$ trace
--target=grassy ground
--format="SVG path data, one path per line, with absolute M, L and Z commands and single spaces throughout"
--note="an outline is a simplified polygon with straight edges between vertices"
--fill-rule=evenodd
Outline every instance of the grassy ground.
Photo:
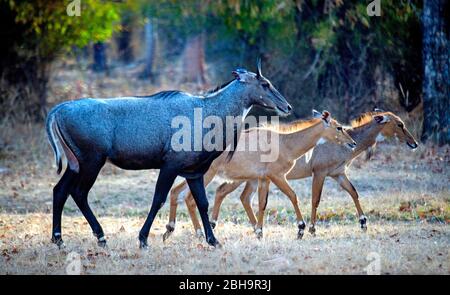
M 105 166 L 90 194 L 90 202 L 106 232 L 109 248 L 104 250 L 97 247 L 88 225 L 70 198 L 66 205 L 63 218 L 63 234 L 67 247 L 62 251 L 50 243 L 51 224 L 52 188 L 58 180 L 52 161 L 52 157 L 41 127 L 29 125 L 2 133 L 8 144 L 0 155 L 2 171 L 0 175 L 0 274 L 19 274 L 29 273 L 48 274 L 64 274 L 68 265 L 67 257 L 72 252 L 80 254 L 82 274 L 118 273 L 199 274 L 233 273 L 268 274 L 366 273 L 366 269 L 375 257 L 379 257 L 381 274 L 435 273 L 449 274 L 450 217 L 449 148 L 421 147 L 413 153 L 405 146 L 386 144 L 379 147 L 370 163 L 358 158 L 350 171 L 350 178 L 360 193 L 362 205 L 369 220 L 367 233 L 359 232 L 352 199 L 331 180 L 327 181 L 319 210 L 320 218 L 317 237 L 306 234 L 302 241 L 296 240 L 295 216 L 288 200 L 276 187 L 271 187 L 263 241 L 258 241 L 254 236 L 238 198 L 241 188 L 225 200 L 216 234 L 223 247 L 215 250 L 194 235 L 184 205 L 180 207 L 176 231 L 166 244 L 161 241 L 168 214 L 168 206 L 164 206 L 153 227 L 149 241 L 151 246 L 149 251 L 140 251 L 137 246 L 137 234 L 150 207 L 157 171 L 125 171 L 109 165 Z M 310 207 L 310 178 L 291 182 L 300 199 L 300 208 L 308 220 Z M 222 180 L 217 178 L 207 190 L 212 203 L 214 189 Z
M 360 232 L 352 199 L 331 180 L 326 181 L 319 213 L 316 238 L 306 233 L 303 241 L 296 240 L 295 215 L 287 198 L 272 184 L 270 193 L 263 240 L 258 241 L 251 230 L 238 196 L 242 188 L 233 193 L 223 204 L 216 236 L 223 245 L 221 249 L 212 249 L 194 235 L 184 205 L 179 207 L 176 231 L 166 243 L 161 242 L 168 216 L 168 205 L 164 206 L 155 221 L 149 240 L 151 246 L 149 251 L 139 251 L 136 236 L 150 207 L 157 171 L 125 171 L 106 164 L 90 194 L 90 203 L 105 231 L 109 246 L 106 250 L 98 248 L 88 226 L 72 199 L 66 203 L 63 218 L 63 236 L 67 247 L 62 251 L 50 243 L 51 225 L 52 189 L 58 180 L 53 163 L 53 158 L 42 125 L 31 124 L 13 125 L 5 121 L 0 123 L 0 274 L 63 274 L 71 264 L 68 258 L 79 255 L 82 274 L 124 273 L 129 274 L 214 274 L 221 273 L 264 274 L 365 274 L 367 268 L 379 265 L 381 274 L 450 274 L 449 246 L 450 242 L 450 147 L 437 148 L 429 146 L 421 146 L 414 152 L 404 145 L 381 144 L 370 163 L 357 159 L 348 174 L 360 194 L 362 207 L 369 219 L 367 233 Z M 157 90 L 147 83 L 132 78 L 102 77 L 92 76 L 75 71 L 57 70 L 52 81 L 49 96 L 51 103 L 78 97 L 93 96 L 107 97 L 117 94 L 148 94 Z M 311 179 L 290 182 L 299 196 L 301 212 L 309 220 Z M 222 180 L 217 178 L 207 189 L 211 204 L 215 188 Z M 171 88 L 162 82 L 161 88 Z M 193 90 L 192 85 L 182 89 Z

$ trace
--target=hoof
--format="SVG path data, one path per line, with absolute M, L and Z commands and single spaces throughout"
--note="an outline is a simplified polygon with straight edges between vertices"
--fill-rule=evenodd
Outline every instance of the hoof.
M 146 240 L 144 241 L 140 240 L 139 243 L 139 248 L 143 250 L 147 250 L 149 248 L 148 244 Z
M 98 246 L 102 248 L 106 248 L 107 246 L 107 242 L 105 238 L 104 237 L 100 237 L 102 238 L 99 238 L 97 242 Z
M 309 229 L 309 233 L 313 236 L 315 237 L 316 235 L 316 230 L 314 226 L 310 226 Z
M 261 240 L 263 237 L 263 232 L 261 228 L 257 229 L 256 228 L 255 232 L 257 239 Z
M 361 230 L 365 232 L 366 230 L 367 232 L 367 218 L 363 215 L 359 218 L 360 226 Z
M 297 239 L 301 239 L 303 238 L 306 226 L 305 222 L 302 220 L 298 222 L 298 227 L 299 231 L 298 229 Z
M 220 247 L 221 247 L 220 243 L 213 237 L 209 238 L 206 240 L 209 245 L 215 247 L 215 248 Z
M 169 224 L 166 225 L 166 231 L 163 235 L 163 242 L 165 242 L 171 235 L 174 231 L 175 227 L 169 223 Z
M 64 249 L 65 247 L 64 241 L 62 240 L 61 235 L 54 235 L 51 240 L 51 242 L 57 245 L 59 249 Z
M 215 229 L 216 225 L 217 225 L 216 222 L 217 221 L 210 221 L 211 228 L 214 229 Z
M 166 231 L 163 235 L 163 242 L 164 242 L 171 236 L 172 232 L 170 231 Z
M 168 233 L 169 232 L 172 233 L 175 229 L 174 225 L 173 225 L 169 223 L 169 224 L 166 225 L 166 229 Z

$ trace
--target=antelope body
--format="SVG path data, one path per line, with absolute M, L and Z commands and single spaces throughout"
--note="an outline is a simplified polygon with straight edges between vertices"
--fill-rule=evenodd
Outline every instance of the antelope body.
M 385 138 L 396 137 L 399 141 L 404 142 L 412 149 L 417 148 L 418 143 L 406 128 L 404 122 L 396 115 L 391 112 L 376 111 L 363 114 L 357 119 L 351 122 L 352 127 L 347 129 L 347 131 L 357 144 L 355 149 L 348 149 L 346 146 L 330 142 L 326 144 L 319 145 L 315 147 L 310 158 L 303 156 L 298 159 L 293 167 L 286 176 L 287 180 L 301 179 L 313 176 L 312 187 L 312 203 L 311 222 L 309 230 L 311 234 L 315 234 L 316 213 L 320 202 L 321 194 L 325 178 L 330 177 L 339 183 L 342 188 L 349 193 L 353 200 L 359 217 L 360 226 L 363 230 L 367 230 L 366 219 L 360 204 L 358 192 L 348 178 L 346 171 L 354 159 L 359 156 L 362 152 L 374 147 L 377 142 Z M 258 183 L 254 181 L 247 181 L 244 190 L 241 195 L 241 200 L 246 208 L 251 208 L 251 196 L 256 190 Z M 225 193 L 220 194 L 220 198 L 215 200 L 213 212 L 219 212 L 221 203 L 226 196 L 234 190 L 230 190 Z M 198 221 L 193 219 L 194 227 L 198 227 Z M 236 188 L 244 182 L 245 181 L 236 182 Z M 247 215 L 251 222 L 253 212 Z M 192 209 L 192 202 L 188 204 Z
M 259 200 L 259 210 L 258 219 L 256 219 L 249 204 L 243 202 L 243 204 L 258 237 L 262 237 L 263 220 L 270 182 L 272 182 L 288 196 L 295 209 L 299 230 L 297 237 L 302 238 L 305 226 L 297 201 L 297 196 L 287 182 L 285 176 L 293 167 L 297 159 L 317 144 L 325 140 L 355 145 L 354 141 L 336 121 L 332 119 L 330 114 L 326 111 L 321 114 L 316 111 L 314 119 L 307 121 L 299 121 L 288 124 L 283 127 L 274 128 L 273 130 L 256 128 L 242 133 L 236 150 L 231 160 L 226 162 L 224 154 L 215 160 L 205 175 L 206 186 L 218 173 L 226 177 L 230 181 L 221 185 L 216 192 L 216 204 L 220 203 L 224 195 L 238 187 L 242 182 L 252 180 L 259 184 L 258 190 Z M 271 133 L 270 139 L 274 137 L 273 133 L 277 133 L 279 140 L 279 157 L 274 162 L 260 162 L 261 150 L 256 151 L 250 151 L 241 145 L 247 142 L 262 140 L 258 135 L 262 130 Z M 167 239 L 174 230 L 178 197 L 188 186 L 183 182 L 172 189 L 170 200 L 171 204 L 169 222 L 163 239 Z M 191 217 L 196 224 L 195 207 L 192 207 L 192 198 L 189 193 L 186 198 Z M 218 211 L 216 205 L 212 215 L 213 220 L 217 219 Z M 198 233 L 199 228 L 195 225 Z
M 237 117 L 246 115 L 246 110 L 257 104 L 267 108 L 274 109 L 283 115 L 289 113 L 291 107 L 281 95 L 260 72 L 260 64 L 258 64 L 258 74 L 252 73 L 241 69 L 233 72 L 235 79 L 205 96 L 196 96 L 178 91 L 164 91 L 148 97 L 131 97 L 107 99 L 83 99 L 58 105 L 51 110 L 48 116 L 46 127 L 50 142 L 55 154 L 59 173 L 62 167 L 61 160 L 62 152 L 67 156 L 68 167 L 53 191 L 53 220 L 52 241 L 59 246 L 63 244 L 61 236 L 61 216 L 64 205 L 70 193 L 89 223 L 100 246 L 104 246 L 106 242 L 102 228 L 90 208 L 87 199 L 89 191 L 95 182 L 99 172 L 107 160 L 119 167 L 132 170 L 151 169 L 160 169 L 151 209 L 139 234 L 139 246 L 147 249 L 147 240 L 152 222 L 165 201 L 176 176 L 185 177 L 193 195 L 203 221 L 206 239 L 209 244 L 214 245 L 218 243 L 212 232 L 207 213 L 208 206 L 203 183 L 203 175 L 208 169 L 213 160 L 221 154 L 222 150 L 175 151 L 170 143 L 176 129 L 172 128 L 173 119 L 182 116 L 194 126 L 194 108 L 200 108 L 204 116 L 213 115 L 223 120 L 229 116 Z M 229 146 L 233 142 L 224 135 L 223 147 Z M 237 122 L 235 133 L 239 132 L 241 123 Z

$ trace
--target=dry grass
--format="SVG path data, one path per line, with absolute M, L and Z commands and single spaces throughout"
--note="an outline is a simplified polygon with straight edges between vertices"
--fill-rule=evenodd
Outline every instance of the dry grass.
M 379 147 L 373 159 L 369 163 L 357 158 L 348 175 L 360 193 L 362 206 L 369 219 L 367 233 L 359 232 L 352 199 L 331 180 L 326 182 L 319 211 L 320 219 L 316 238 L 306 234 L 302 241 L 296 240 L 295 215 L 287 198 L 272 184 L 263 241 L 256 240 L 238 198 L 241 188 L 224 201 L 216 236 L 223 245 L 222 249 L 212 249 L 193 235 L 185 206 L 179 208 L 177 228 L 170 240 L 163 245 L 162 236 L 168 217 L 168 206 L 163 207 L 153 226 L 149 241 L 151 246 L 149 251 L 140 251 L 137 246 L 137 234 L 150 207 L 157 171 L 124 171 L 109 165 L 105 166 L 90 194 L 90 203 L 105 231 L 109 246 L 107 250 L 98 248 L 88 225 L 71 199 L 66 204 L 63 219 L 63 236 L 67 246 L 62 252 L 50 243 L 51 226 L 52 188 L 59 179 L 54 172 L 53 159 L 42 125 L 11 125 L 3 121 L 0 130 L 0 274 L 63 274 L 66 270 L 68 253 L 74 251 L 81 255 L 82 273 L 87 274 L 215 274 L 219 273 L 282 274 L 363 274 L 369 262 L 368 253 L 375 252 L 381 256 L 381 274 L 450 274 L 449 252 L 450 238 L 450 147 L 422 146 L 413 153 L 404 145 L 385 144 Z M 108 96 L 118 89 L 113 78 L 95 80 L 89 85 L 89 77 L 80 77 L 80 82 L 70 73 L 61 72 L 53 83 L 52 94 L 56 101 L 81 96 Z M 300 209 L 309 220 L 311 179 L 290 182 L 300 198 Z M 148 86 L 132 82 L 119 93 L 125 94 L 133 92 L 143 94 L 153 92 Z M 217 178 L 207 190 L 212 204 L 215 189 L 221 180 Z M 57 81 L 76 81 L 69 85 Z
M 109 247 L 105 250 L 98 248 L 85 221 L 80 217 L 66 217 L 64 230 L 67 247 L 62 251 L 49 243 L 51 220 L 50 214 L 36 214 L 25 215 L 1 214 L 2 259 L 0 272 L 4 274 L 64 274 L 67 266 L 67 253 L 74 251 L 81 255 L 82 274 L 265 274 L 364 274 L 369 261 L 367 257 L 372 252 L 379 253 L 381 261 L 381 274 L 447 274 L 449 270 L 448 255 L 449 230 L 447 225 L 433 224 L 382 222 L 372 223 L 367 233 L 359 232 L 356 225 L 331 224 L 322 228 L 315 238 L 307 236 L 301 241 L 294 239 L 296 232 L 293 226 L 270 225 L 266 227 L 264 240 L 259 241 L 245 224 L 226 223 L 218 227 L 217 234 L 223 244 L 223 248 L 217 249 L 210 248 L 186 231 L 186 221 L 179 222 L 179 233 L 167 243 L 163 243 L 161 237 L 164 227 L 163 220 L 157 219 L 149 240 L 152 249 L 143 252 L 137 248 L 136 234 L 144 220 L 136 217 L 104 217 L 99 220 L 104 225 L 109 238 Z
M 355 209 L 349 196 L 330 180 L 326 184 L 319 212 L 322 221 L 318 225 L 318 236 L 313 238 L 308 233 L 302 241 L 296 240 L 295 215 L 286 197 L 276 187 L 271 187 L 264 238 L 260 242 L 254 237 L 238 199 L 239 189 L 225 201 L 216 235 L 223 245 L 223 249 L 212 249 L 203 241 L 195 237 L 184 206 L 180 208 L 176 231 L 165 245 L 161 240 L 168 217 L 168 205 L 163 208 L 152 229 L 150 240 L 150 252 L 140 251 L 137 246 L 137 235 L 149 208 L 158 171 L 126 171 L 106 165 L 90 194 L 91 204 L 105 230 L 109 245 L 107 250 L 99 249 L 86 222 L 71 199 L 66 204 L 63 219 L 63 234 L 68 248 L 61 251 L 49 242 L 51 227 L 52 188 L 59 178 L 54 173 L 51 153 L 45 141 L 41 126 L 28 126 L 15 132 L 7 141 L 12 143 L 3 152 L 1 165 L 9 170 L 0 174 L 0 273 L 17 274 L 31 273 L 46 274 L 66 273 L 67 254 L 73 251 L 81 255 L 82 273 L 88 274 L 119 273 L 198 274 L 235 273 L 268 274 L 365 273 L 365 267 L 369 264 L 368 253 L 375 252 L 381 256 L 381 273 L 400 274 L 421 273 L 449 274 L 450 211 L 449 176 L 449 151 L 445 148 L 422 147 L 414 153 L 404 146 L 382 145 L 371 162 L 357 160 L 350 172 L 350 177 L 361 194 L 362 205 L 369 218 L 369 229 L 367 233 L 360 232 L 355 217 Z M 309 219 L 311 179 L 291 182 L 300 198 L 300 207 Z M 211 203 L 215 187 L 221 182 L 219 178 L 207 189 Z

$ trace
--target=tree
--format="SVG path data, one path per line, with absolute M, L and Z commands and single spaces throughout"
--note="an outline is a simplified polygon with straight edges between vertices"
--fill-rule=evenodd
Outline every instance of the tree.
M 51 63 L 60 55 L 69 54 L 74 45 L 81 48 L 92 42 L 101 42 L 110 38 L 112 34 L 119 27 L 117 23 L 120 18 L 120 5 L 109 2 L 101 2 L 93 0 L 73 1 L 66 3 L 65 1 L 51 0 L 22 1 L 18 0 L 0 0 L 2 8 L 2 13 L 6 16 L 10 26 L 18 28 L 18 32 L 14 37 L 13 41 L 6 44 L 9 55 L 3 58 L 3 66 L 0 70 L 0 74 L 10 83 L 1 87 L 15 87 L 20 93 L 20 100 L 26 102 L 26 109 L 37 117 L 41 117 L 45 113 L 47 89 Z M 80 16 L 71 15 L 67 5 L 72 6 L 80 3 Z M 26 91 L 29 87 L 33 91 Z
M 183 54 L 182 60 L 183 64 L 183 82 L 193 82 L 199 85 L 205 85 L 206 83 L 205 59 L 204 46 L 204 33 L 200 33 L 188 37 Z
M 438 144 L 446 144 L 450 143 L 450 115 L 449 117 L 450 103 L 449 51 L 448 18 L 449 2 L 445 0 L 425 0 L 424 3 L 422 19 L 423 25 L 423 61 L 424 69 L 423 92 L 423 104 L 424 114 L 422 140 L 427 140 L 429 139 Z
M 144 40 L 145 45 L 144 46 L 145 50 L 144 57 L 144 61 L 145 65 L 143 70 L 139 76 L 139 78 L 144 79 L 148 79 L 154 81 L 156 77 L 153 69 L 154 67 L 155 54 L 156 44 L 156 30 L 154 21 L 151 14 L 147 14 L 150 16 L 146 20 L 144 27 Z
M 134 16 L 130 10 L 124 10 L 122 14 L 121 26 L 120 31 L 117 38 L 117 42 L 118 50 L 119 60 L 126 64 L 130 63 L 134 60 L 133 49 L 131 45 L 131 41 L 133 33 L 133 26 L 134 22 L 133 20 Z
M 100 73 L 107 71 L 107 61 L 106 50 L 106 46 L 104 42 L 97 42 L 93 44 L 93 64 L 92 66 L 94 71 Z

